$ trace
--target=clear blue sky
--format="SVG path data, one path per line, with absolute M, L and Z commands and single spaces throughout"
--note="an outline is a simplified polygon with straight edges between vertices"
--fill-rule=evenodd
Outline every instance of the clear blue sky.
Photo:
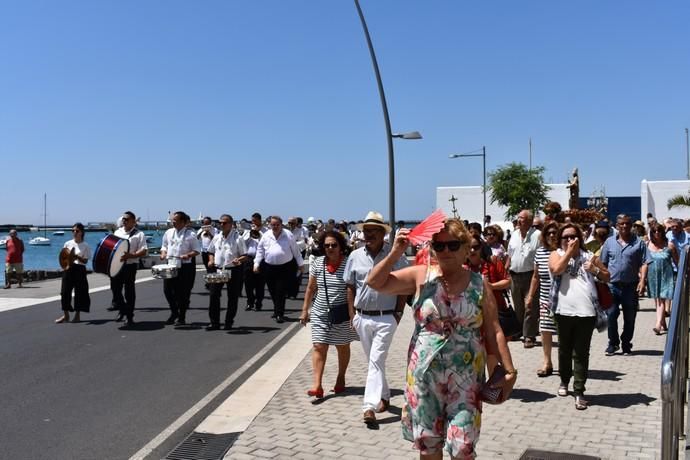
M 67 2 L 24 0 L 0 3 L 0 157 L 2 164 L 0 223 L 41 223 L 43 192 L 48 193 L 48 223 L 63 224 L 75 221 L 113 221 L 127 208 L 147 219 L 165 219 L 168 210 L 186 210 L 190 215 L 230 213 L 239 218 L 253 213 L 360 219 L 372 208 L 387 214 L 387 156 L 385 132 L 373 71 L 354 3 L 350 0 L 181 1 L 76 0 Z M 582 197 L 603 185 L 609 195 L 639 195 L 640 180 L 685 179 L 686 169 L 684 128 L 690 126 L 690 3 L 686 1 L 496 1 L 492 2 L 384 0 L 361 0 L 379 60 L 394 132 L 420 130 L 423 141 L 396 140 L 397 218 L 422 218 L 434 208 L 436 186 L 481 185 L 481 158 L 448 160 L 448 154 L 467 152 L 486 145 L 488 171 L 512 161 L 528 163 L 528 139 L 533 138 L 533 164 L 546 167 L 545 180 L 564 183 L 575 166 L 580 169 Z

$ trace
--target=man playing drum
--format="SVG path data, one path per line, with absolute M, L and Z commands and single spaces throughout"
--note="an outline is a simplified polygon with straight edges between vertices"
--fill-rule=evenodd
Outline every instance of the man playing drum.
M 171 218 L 173 228 L 166 231 L 162 240 L 160 256 L 161 260 L 167 259 L 169 265 L 176 265 L 178 269 L 178 275 L 172 278 L 164 279 L 164 294 L 172 313 L 165 324 L 174 324 L 178 326 L 186 324 L 186 312 L 190 303 L 191 290 L 194 284 L 196 268 L 195 263 L 195 258 L 200 252 L 200 244 L 193 229 L 189 228 L 190 216 L 181 211 L 176 211 Z
M 227 284 L 228 298 L 224 329 L 231 330 L 237 310 L 239 297 L 242 289 L 243 279 L 243 273 L 242 264 L 249 259 L 246 255 L 246 249 L 243 238 L 239 234 L 237 230 L 233 228 L 233 218 L 227 214 L 222 214 L 218 220 L 221 227 L 221 232 L 215 235 L 208 248 L 209 260 L 209 273 L 213 273 L 218 269 L 229 271 L 230 277 L 229 281 L 217 282 L 209 282 L 210 297 L 209 302 L 209 315 L 210 323 L 206 330 L 220 330 L 220 300 L 223 287 Z
M 110 285 L 113 297 L 112 306 L 109 310 L 118 310 L 119 312 L 117 319 L 118 322 L 126 317 L 126 321 L 125 326 L 131 326 L 135 323 L 133 322 L 136 295 L 135 288 L 136 274 L 140 258 L 146 256 L 148 251 L 145 234 L 136 228 L 136 217 L 132 211 L 125 211 L 121 219 L 123 225 L 115 231 L 114 235 L 120 238 L 129 240 L 129 251 L 122 255 L 121 260 L 124 265 L 118 274 L 110 279 Z M 124 298 L 123 295 L 123 286 L 124 288 Z

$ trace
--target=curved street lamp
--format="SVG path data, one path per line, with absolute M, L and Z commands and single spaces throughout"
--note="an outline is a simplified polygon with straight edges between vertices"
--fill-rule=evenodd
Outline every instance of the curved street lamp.
M 358 0 L 354 0 L 363 29 L 367 43 L 377 83 L 384 117 L 388 151 L 389 198 L 389 220 L 391 228 L 391 237 L 390 241 L 392 242 L 395 234 L 395 189 L 394 156 L 393 139 L 397 138 L 414 140 L 415 139 L 422 139 L 421 134 L 416 131 L 405 133 L 392 133 L 387 104 L 381 77 L 377 61 L 368 29 L 363 13 Z
M 473 153 L 479 151 L 479 150 L 472 152 L 461 154 L 453 154 L 449 155 L 449 158 L 452 159 L 464 157 L 482 157 L 483 161 L 483 210 L 484 214 L 482 218 L 483 219 L 487 216 L 486 205 L 486 150 L 485 146 L 483 146 L 480 153 Z

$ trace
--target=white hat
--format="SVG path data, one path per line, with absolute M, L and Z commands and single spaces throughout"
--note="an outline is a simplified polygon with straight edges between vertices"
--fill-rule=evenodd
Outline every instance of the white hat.
M 364 226 L 379 226 L 385 229 L 386 233 L 391 233 L 391 227 L 385 223 L 382 214 L 375 211 L 370 211 L 366 216 L 363 222 L 357 225 L 357 228 L 362 231 Z
M 307 220 L 308 223 L 313 223 L 315 220 L 315 218 L 313 217 L 309 217 Z

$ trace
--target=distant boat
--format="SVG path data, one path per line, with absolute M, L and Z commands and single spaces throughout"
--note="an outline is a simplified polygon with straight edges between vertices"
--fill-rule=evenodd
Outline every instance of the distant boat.
M 0 249 L 6 249 L 7 240 L 6 238 L 4 239 L 0 239 Z
M 66 233 L 63 231 L 54 231 L 52 234 L 56 236 L 62 236 Z
M 28 244 L 35 246 L 47 246 L 51 245 L 51 241 L 47 236 L 47 194 L 44 193 L 44 213 L 43 211 L 44 219 L 44 237 L 35 237 L 30 240 Z

